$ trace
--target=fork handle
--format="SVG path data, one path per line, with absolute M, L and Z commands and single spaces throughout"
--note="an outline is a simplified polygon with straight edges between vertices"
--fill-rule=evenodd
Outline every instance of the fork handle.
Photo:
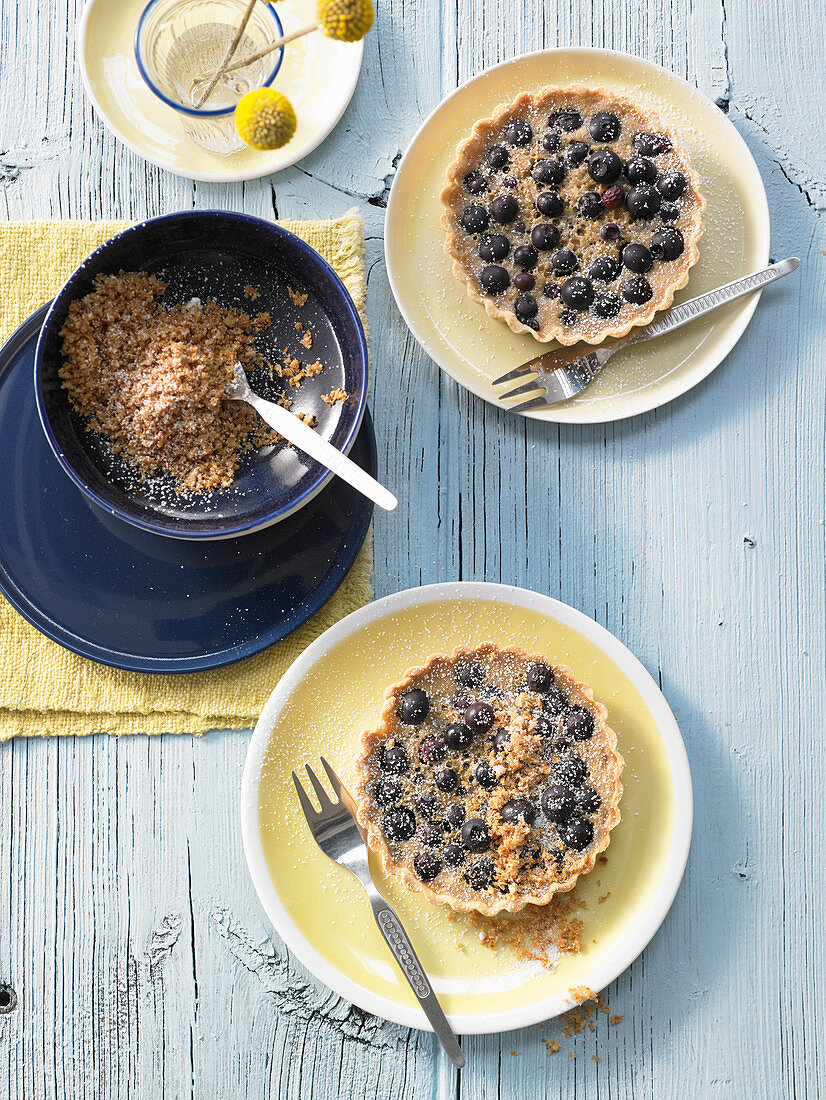
M 465 1057 L 454 1033 L 440 1006 L 430 982 L 396 913 L 377 892 L 370 891 L 370 899 L 375 919 L 382 935 L 433 1028 L 436 1035 L 452 1063 L 458 1068 L 465 1067 Z

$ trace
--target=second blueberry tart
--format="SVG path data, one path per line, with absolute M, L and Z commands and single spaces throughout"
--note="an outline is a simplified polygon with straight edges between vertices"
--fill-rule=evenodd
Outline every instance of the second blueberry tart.
M 519 649 L 486 643 L 474 648 L 458 647 L 451 656 L 436 655 L 389 688 L 378 728 L 364 734 L 357 769 L 358 818 L 370 846 L 381 856 L 386 870 L 431 899 L 459 910 L 475 910 L 489 915 L 548 903 L 555 893 L 572 890 L 579 876 L 590 871 L 620 818 L 622 760 L 604 706 L 594 700 L 590 687 L 575 680 L 571 670 Z
M 548 87 L 498 108 L 492 117 L 477 122 L 449 168 L 442 198 L 446 250 L 452 258 L 454 275 L 466 283 L 469 296 L 517 333 L 530 333 L 540 341 L 599 343 L 607 337 L 626 335 L 633 326 L 649 324 L 656 312 L 671 305 L 675 291 L 687 284 L 703 232 L 702 213 L 705 207 L 699 180 L 675 134 L 647 109 L 609 91 L 576 85 L 568 88 Z

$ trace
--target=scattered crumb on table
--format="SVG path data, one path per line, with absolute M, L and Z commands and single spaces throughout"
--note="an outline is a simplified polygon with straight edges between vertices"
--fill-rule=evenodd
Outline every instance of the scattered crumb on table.
M 308 299 L 308 292 L 299 292 L 288 286 L 288 293 L 294 305 L 300 308 L 304 306 Z

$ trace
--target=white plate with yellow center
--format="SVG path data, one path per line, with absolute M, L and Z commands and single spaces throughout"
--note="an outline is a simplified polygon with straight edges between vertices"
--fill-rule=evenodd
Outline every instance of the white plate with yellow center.
M 698 174 L 707 203 L 699 261 L 691 270 L 689 285 L 675 295 L 676 304 L 766 266 L 769 256 L 770 227 L 766 195 L 756 164 L 739 133 L 715 104 L 675 75 L 643 59 L 602 49 L 562 48 L 533 53 L 499 65 L 468 81 L 441 103 L 420 128 L 399 165 L 388 204 L 385 243 L 388 277 L 401 313 L 419 343 L 444 371 L 482 399 L 497 405 L 499 392 L 491 380 L 558 344 L 540 344 L 531 337 L 515 334 L 468 297 L 465 285 L 454 276 L 443 246 L 440 194 L 458 143 L 469 135 L 476 121 L 490 116 L 498 105 L 546 85 L 603 87 L 639 102 L 676 130 Z M 759 293 L 718 310 L 668 336 L 617 352 L 594 382 L 576 398 L 552 407 L 527 411 L 529 417 L 557 422 L 601 423 L 637 415 L 673 400 L 700 382 L 724 359 L 742 334 L 757 305 Z
M 606 859 L 577 885 L 582 926 L 580 953 L 559 956 L 553 970 L 501 944 L 495 952 L 479 938 L 485 918 L 452 912 L 389 880 L 373 856 L 370 863 L 378 887 L 398 912 L 454 1028 L 461 1033 L 490 1033 L 525 1026 L 558 1014 L 582 999 L 581 986 L 598 992 L 620 974 L 648 944 L 669 910 L 685 869 L 692 826 L 692 789 L 686 753 L 676 722 L 660 690 L 639 662 L 616 638 L 583 614 L 547 596 L 500 584 L 457 582 L 422 587 L 390 595 L 346 617 L 308 647 L 274 689 L 255 728 L 245 767 L 241 803 L 242 835 L 253 882 L 272 924 L 291 950 L 324 984 L 365 1010 L 407 1026 L 427 1028 L 426 1020 L 389 954 L 359 882 L 315 847 L 289 775 L 324 756 L 352 789 L 361 732 L 377 723 L 387 687 L 434 654 L 489 640 L 503 646 L 515 644 L 571 667 L 576 678 L 591 685 L 597 698 L 605 704 L 625 762 L 621 822 L 612 832 Z
M 289 98 L 298 116 L 296 134 L 283 148 L 267 151 L 245 148 L 226 157 L 206 151 L 185 135 L 183 115 L 159 99 L 144 81 L 137 66 L 134 49 L 135 31 L 147 0 L 88 0 L 79 27 L 78 57 L 85 88 L 104 125 L 128 147 L 148 161 L 181 177 L 210 182 L 234 182 L 266 176 L 300 161 L 324 140 L 342 117 L 355 89 L 362 62 L 363 42 L 349 43 L 335 41 L 318 31 L 300 38 L 284 47 L 283 62 L 271 86 Z M 276 11 L 286 34 L 315 21 L 315 0 L 279 0 Z

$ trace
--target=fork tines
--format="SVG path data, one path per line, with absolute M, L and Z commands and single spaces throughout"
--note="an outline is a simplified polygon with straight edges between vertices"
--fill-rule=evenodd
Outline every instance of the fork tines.
M 341 784 L 336 774 L 322 755 L 321 761 L 336 797 L 335 803 L 330 797 L 319 779 L 309 764 L 305 764 L 305 768 L 312 786 L 320 805 L 321 811 L 329 810 L 340 804 L 340 796 Z M 302 807 L 309 820 L 318 815 L 319 811 L 315 809 L 295 771 L 291 771 L 292 777 Z

